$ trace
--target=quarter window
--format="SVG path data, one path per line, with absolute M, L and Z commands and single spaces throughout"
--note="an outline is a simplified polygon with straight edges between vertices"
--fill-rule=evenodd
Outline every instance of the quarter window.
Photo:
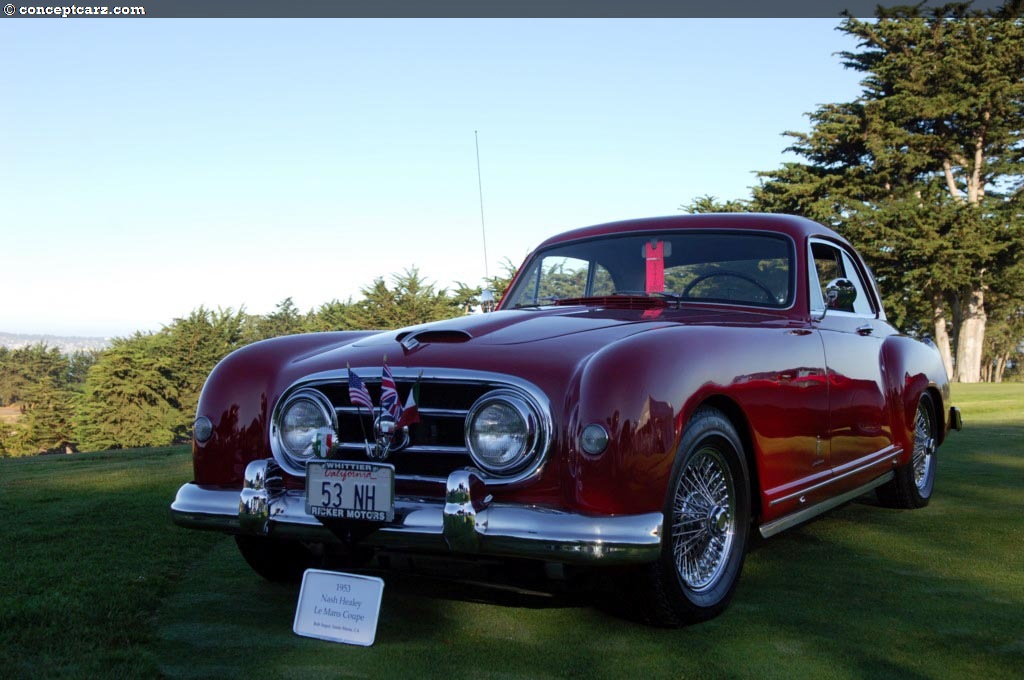
M 820 242 L 812 242 L 811 250 L 817 283 L 817 287 L 811 291 L 811 311 L 821 312 L 825 310 L 826 289 L 830 282 L 842 278 L 850 281 L 856 291 L 856 296 L 853 302 L 843 307 L 834 308 L 830 311 L 846 312 L 866 316 L 874 316 L 875 314 L 868 289 L 851 256 L 839 247 Z

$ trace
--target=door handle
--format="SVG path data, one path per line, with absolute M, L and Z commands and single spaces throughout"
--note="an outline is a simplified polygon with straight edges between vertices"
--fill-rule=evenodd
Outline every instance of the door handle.
M 858 334 L 864 336 L 872 334 L 873 330 L 873 326 L 869 324 L 864 325 L 860 326 L 855 329 Z

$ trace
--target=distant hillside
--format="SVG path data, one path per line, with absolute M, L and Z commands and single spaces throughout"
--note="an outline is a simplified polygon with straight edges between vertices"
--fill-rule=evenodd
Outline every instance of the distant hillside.
M 0 347 L 6 347 L 12 349 L 43 343 L 49 347 L 55 347 L 65 354 L 72 354 L 76 352 L 94 350 L 102 350 L 110 345 L 111 338 L 83 337 L 69 337 L 49 335 L 20 334 L 0 332 Z

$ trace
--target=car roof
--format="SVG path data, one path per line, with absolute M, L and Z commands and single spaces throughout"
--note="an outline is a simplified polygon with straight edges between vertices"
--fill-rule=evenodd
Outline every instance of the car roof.
M 806 218 L 792 215 L 759 213 L 709 213 L 692 215 L 677 215 L 624 220 L 585 227 L 561 233 L 544 241 L 539 248 L 561 243 L 604 235 L 667 230 L 704 229 L 719 229 L 769 231 L 788 235 L 798 243 L 810 236 L 820 236 L 848 244 L 846 240 L 833 230 Z

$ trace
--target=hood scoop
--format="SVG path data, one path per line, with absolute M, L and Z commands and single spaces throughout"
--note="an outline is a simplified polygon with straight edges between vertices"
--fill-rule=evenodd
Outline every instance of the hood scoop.
M 467 342 L 473 338 L 467 331 L 457 330 L 428 329 L 417 331 L 411 331 L 400 333 L 396 336 L 396 340 L 400 343 L 407 352 L 412 351 L 423 344 L 445 343 L 450 344 Z

